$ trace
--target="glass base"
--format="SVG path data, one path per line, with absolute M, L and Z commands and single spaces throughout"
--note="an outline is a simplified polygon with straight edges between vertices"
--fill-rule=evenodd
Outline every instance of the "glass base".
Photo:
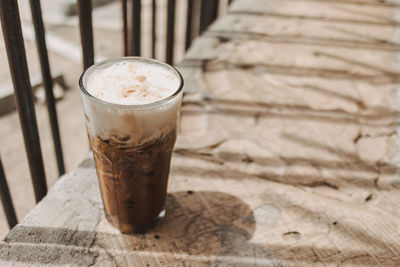
M 150 230 L 165 217 L 166 211 L 164 208 L 158 215 L 153 222 L 143 225 L 139 225 L 125 224 L 120 222 L 114 217 L 113 217 L 106 212 L 108 211 L 105 211 L 105 216 L 108 222 L 114 227 L 118 229 L 121 233 L 126 234 L 143 234 L 149 231 Z

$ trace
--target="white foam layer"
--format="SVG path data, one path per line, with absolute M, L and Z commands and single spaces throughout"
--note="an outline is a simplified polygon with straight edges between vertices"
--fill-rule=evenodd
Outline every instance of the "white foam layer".
M 134 105 L 151 103 L 165 98 L 173 94 L 178 90 L 180 83 L 180 77 L 170 69 L 164 66 L 150 63 L 144 63 L 140 61 L 132 59 L 122 61 L 118 61 L 108 67 L 95 69 L 92 73 L 88 73 L 88 77 L 83 82 L 86 89 L 91 95 L 106 102 L 121 104 L 117 106 L 110 105 L 93 100 L 85 94 L 82 94 L 82 100 L 85 113 L 87 129 L 90 136 L 97 136 L 106 138 L 116 135 L 120 137 L 130 136 L 128 143 L 137 144 L 144 143 L 166 135 L 176 130 L 179 117 L 182 91 L 173 98 L 160 103 L 154 106 L 144 107 L 139 107 Z M 126 88 L 134 88 L 133 92 L 129 92 L 126 96 L 123 95 Z
M 91 95 L 106 102 L 125 105 L 139 105 L 152 103 L 166 98 L 174 93 L 178 89 L 180 81 L 176 75 L 172 73 L 164 67 L 154 64 L 128 60 L 115 63 L 107 67 L 95 70 L 88 79 L 86 89 Z

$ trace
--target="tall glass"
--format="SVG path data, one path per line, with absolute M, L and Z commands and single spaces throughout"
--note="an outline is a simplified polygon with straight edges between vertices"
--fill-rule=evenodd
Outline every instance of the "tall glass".
M 156 60 L 137 57 L 126 57 L 105 60 L 90 67 L 82 75 L 79 82 L 88 135 L 94 158 L 106 219 L 123 233 L 143 233 L 152 228 L 159 218 L 164 216 L 165 212 L 164 208 L 165 204 L 171 157 L 177 134 L 177 124 L 179 119 L 182 96 L 183 79 L 177 69 Z M 149 104 L 139 105 L 125 105 L 115 104 L 103 101 L 89 94 L 86 88 L 88 78 L 95 70 L 107 67 L 120 61 L 131 61 L 161 66 L 179 80 L 179 86 L 172 95 L 164 99 Z

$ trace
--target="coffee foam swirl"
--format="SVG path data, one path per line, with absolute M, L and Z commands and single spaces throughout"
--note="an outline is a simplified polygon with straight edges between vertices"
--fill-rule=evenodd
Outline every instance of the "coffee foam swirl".
M 106 102 L 124 105 L 141 105 L 156 102 L 168 97 L 173 94 L 179 86 L 179 79 L 167 69 L 157 65 L 140 62 L 122 61 L 101 69 L 95 70 L 88 79 L 86 88 L 90 95 Z

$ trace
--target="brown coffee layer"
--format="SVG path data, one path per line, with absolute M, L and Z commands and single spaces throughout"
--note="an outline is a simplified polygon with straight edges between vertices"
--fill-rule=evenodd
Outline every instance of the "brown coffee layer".
M 114 136 L 106 139 L 98 136 L 90 137 L 90 141 L 93 152 L 104 207 L 108 220 L 122 232 L 144 232 L 153 226 L 158 217 L 159 213 L 163 210 L 165 202 L 172 150 L 176 140 L 176 132 L 174 131 L 169 134 L 161 137 L 153 141 L 133 146 L 127 143 L 128 137 L 122 137 Z

